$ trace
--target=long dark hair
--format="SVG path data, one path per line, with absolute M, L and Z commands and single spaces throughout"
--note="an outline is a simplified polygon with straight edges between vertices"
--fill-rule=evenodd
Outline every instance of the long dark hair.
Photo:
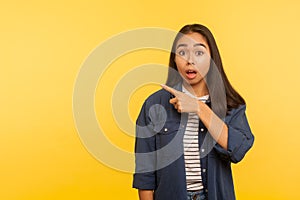
M 178 72 L 177 66 L 175 62 L 175 56 L 176 46 L 179 39 L 185 34 L 196 32 L 200 34 L 205 37 L 209 46 L 210 50 L 211 58 L 210 67 L 208 72 L 205 78 L 209 93 L 212 104 L 215 102 L 215 110 L 216 114 L 222 113 L 225 108 L 225 114 L 233 108 L 236 108 L 240 105 L 244 105 L 245 103 L 244 99 L 239 94 L 232 86 L 229 81 L 225 73 L 218 48 L 215 40 L 210 30 L 206 27 L 202 25 L 198 24 L 191 24 L 183 27 L 176 36 L 173 43 L 169 61 L 169 67 L 167 80 L 166 85 L 172 87 L 179 83 L 182 83 L 182 79 Z M 222 95 L 224 96 L 226 95 L 226 100 L 223 96 L 224 101 L 220 101 Z M 221 95 L 221 91 L 225 91 Z

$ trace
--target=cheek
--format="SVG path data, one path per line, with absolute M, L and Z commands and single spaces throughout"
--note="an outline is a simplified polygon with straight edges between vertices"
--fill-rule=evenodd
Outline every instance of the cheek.
M 184 68 L 186 64 L 186 60 L 180 57 L 176 56 L 175 58 L 175 62 L 177 66 L 178 70 L 179 71 L 185 70 L 184 69 Z
M 199 71 L 202 77 L 206 76 L 206 75 L 208 72 L 210 65 L 210 57 L 208 56 L 203 58 L 202 58 L 198 60 L 197 64 L 197 68 Z

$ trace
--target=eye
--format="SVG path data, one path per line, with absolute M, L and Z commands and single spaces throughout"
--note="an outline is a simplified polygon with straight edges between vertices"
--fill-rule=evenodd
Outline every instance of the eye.
M 195 54 L 197 56 L 201 56 L 205 53 L 202 51 L 196 51 Z
M 185 54 L 186 54 L 184 50 L 181 50 L 177 53 L 181 56 L 185 56 Z

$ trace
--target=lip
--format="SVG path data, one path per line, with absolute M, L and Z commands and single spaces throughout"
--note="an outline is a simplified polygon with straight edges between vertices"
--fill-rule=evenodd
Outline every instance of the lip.
M 185 70 L 185 75 L 187 79 L 191 80 L 195 78 L 196 78 L 197 74 L 197 71 L 193 69 L 189 69 Z

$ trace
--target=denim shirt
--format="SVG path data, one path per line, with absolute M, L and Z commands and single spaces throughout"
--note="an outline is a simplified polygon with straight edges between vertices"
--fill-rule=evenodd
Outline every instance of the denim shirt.
M 179 113 L 169 101 L 173 97 L 170 93 L 164 90 L 160 90 L 148 97 L 142 108 L 136 123 L 135 159 L 136 169 L 133 180 L 133 187 L 139 189 L 150 190 L 154 190 L 154 199 L 157 200 L 187 200 L 185 166 L 183 144 L 183 138 L 188 117 L 188 113 Z M 226 150 L 216 143 L 207 131 L 207 129 L 201 121 L 199 121 L 199 144 L 202 181 L 208 200 L 234 200 L 235 196 L 231 168 L 231 163 L 236 163 L 242 160 L 246 153 L 252 146 L 254 141 L 254 137 L 250 129 L 245 113 L 246 105 L 241 105 L 236 109 L 232 109 L 226 116 L 224 121 L 227 125 L 228 129 L 228 146 Z

